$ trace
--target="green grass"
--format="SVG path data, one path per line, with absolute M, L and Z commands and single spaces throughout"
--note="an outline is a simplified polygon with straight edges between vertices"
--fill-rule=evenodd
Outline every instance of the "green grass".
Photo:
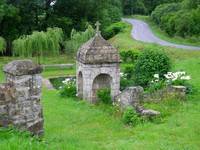
M 65 77 L 71 75 L 69 76 L 74 75 L 75 75 L 75 67 L 71 68 L 69 68 L 61 69 L 57 68 L 59 69 L 47 69 L 43 71 L 42 75 L 44 78 L 48 78 L 61 77 Z
M 0 149 L 5 150 L 28 150 L 32 149 L 35 150 L 42 149 L 53 150 L 57 149 L 62 150 L 84 149 L 91 150 L 95 149 L 134 150 L 156 150 L 158 149 L 167 150 L 171 149 L 176 150 L 188 149 L 186 150 L 198 150 L 200 146 L 200 118 L 200 93 L 196 91 L 193 95 L 189 95 L 187 101 L 183 101 L 169 100 L 158 103 L 149 103 L 144 105 L 159 111 L 165 116 L 161 123 L 147 123 L 138 125 L 135 127 L 128 127 L 123 124 L 120 117 L 110 107 L 102 105 L 97 106 L 89 104 L 84 101 L 80 101 L 70 98 L 61 98 L 57 91 L 49 91 L 44 88 L 43 91 L 42 101 L 44 113 L 45 125 L 45 133 L 42 139 L 31 138 L 28 134 L 10 130 L 0 130 Z M 199 92 L 200 88 L 200 80 L 199 76 L 200 72 L 200 51 L 189 51 L 176 49 L 167 47 L 163 48 L 160 46 L 152 44 L 145 44 L 131 39 L 130 34 L 131 26 L 127 25 L 127 29 L 110 40 L 110 42 L 121 50 L 136 49 L 142 50 L 145 48 L 152 47 L 162 49 L 172 58 L 173 66 L 173 70 L 183 70 L 188 72 L 192 78 L 191 83 Z M 45 73 L 46 77 L 58 75 L 60 71 L 49 71 L 52 73 Z M 1 66 L 11 59 L 5 57 L 6 61 L 0 61 Z M 2 72 L 0 72 L 0 81 L 2 81 Z M 64 70 L 61 74 L 68 74 Z M 123 63 L 122 68 L 125 66 Z
M 178 44 L 182 44 L 194 46 L 200 46 L 200 41 L 196 39 L 187 38 L 183 38 L 179 36 L 172 37 L 168 35 L 165 31 L 161 30 L 159 26 L 153 22 L 149 16 L 145 16 L 135 15 L 131 17 L 137 19 L 142 20 L 148 23 L 151 29 L 156 36 L 164 40 L 174 43 Z
M 42 76 L 46 78 L 50 78 L 54 77 L 61 76 L 75 75 L 75 66 L 72 68 L 63 68 L 65 69 L 59 68 L 48 68 L 43 71 Z M 64 54 L 66 55 L 62 55 L 55 57 L 47 57 L 43 60 L 42 60 L 41 64 L 45 64 L 43 65 L 49 64 L 47 65 L 56 64 L 66 64 L 70 63 L 71 64 L 75 64 L 75 56 L 71 54 Z M 10 62 L 14 60 L 26 59 L 30 59 L 37 63 L 37 58 L 29 58 L 11 57 L 0 57 L 0 83 L 4 82 L 5 78 L 3 73 L 2 70 L 3 66 Z
M 121 120 L 117 117 L 102 109 L 103 107 L 91 105 L 83 101 L 76 101 L 75 99 L 65 98 L 60 98 L 56 91 L 48 91 L 44 88 L 42 101 L 44 109 L 45 127 L 45 134 L 41 142 L 38 141 L 30 137 L 26 137 L 24 134 L 14 133 L 6 131 L 1 132 L 0 141 L 1 149 L 44 149 L 52 150 L 57 149 L 106 149 L 128 149 L 132 150 L 145 149 L 185 149 L 198 150 L 200 145 L 199 141 L 200 135 L 199 133 L 200 129 L 199 125 L 200 121 L 198 118 L 200 117 L 199 111 L 200 107 L 200 103 L 194 99 L 179 105 L 179 109 L 177 111 L 177 103 L 175 108 L 173 103 L 160 105 L 156 105 L 156 109 L 167 109 L 171 114 L 162 124 L 146 123 L 132 128 L 124 126 Z

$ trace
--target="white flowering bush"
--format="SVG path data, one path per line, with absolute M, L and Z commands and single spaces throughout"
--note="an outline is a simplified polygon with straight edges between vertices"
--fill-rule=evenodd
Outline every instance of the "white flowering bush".
M 191 85 L 186 81 L 191 80 L 191 76 L 187 75 L 186 72 L 182 71 L 177 71 L 179 72 L 169 72 L 166 74 L 164 74 L 164 78 L 160 78 L 160 75 L 158 74 L 154 74 L 154 77 L 149 87 L 149 91 L 155 91 L 164 87 L 168 85 L 178 85 L 185 86 L 189 92 L 190 90 L 191 92 Z
M 174 73 L 172 72 L 168 72 L 168 73 L 164 75 L 166 79 L 166 81 L 168 84 L 175 85 L 184 85 L 185 81 L 189 80 L 192 78 L 188 75 L 186 75 L 186 72 L 180 71 L 178 72 L 174 72 Z
M 63 86 L 60 87 L 60 95 L 63 97 L 75 97 L 76 95 L 76 81 L 77 80 L 68 78 L 63 81 Z

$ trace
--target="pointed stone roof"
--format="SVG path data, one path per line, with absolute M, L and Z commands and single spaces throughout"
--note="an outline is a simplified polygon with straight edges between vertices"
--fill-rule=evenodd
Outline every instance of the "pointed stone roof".
M 120 59 L 119 54 L 117 49 L 116 49 L 102 37 L 100 33 L 97 33 L 94 37 L 84 44 L 82 46 L 79 50 L 77 54 L 77 60 L 82 63 L 87 64 L 94 64 L 111 63 L 119 63 L 120 61 Z

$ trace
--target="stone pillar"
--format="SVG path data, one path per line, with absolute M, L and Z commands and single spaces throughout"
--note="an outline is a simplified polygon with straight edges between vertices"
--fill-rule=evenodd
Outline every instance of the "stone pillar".
M 8 64 L 4 67 L 4 71 L 6 75 L 6 78 L 7 84 L 11 85 L 10 88 L 4 88 L 4 92 L 0 93 L 0 94 L 4 95 L 3 100 L 0 100 L 0 104 L 3 108 L 0 110 L 4 110 L 4 106 L 1 103 L 6 101 L 7 102 L 5 107 L 7 112 L 7 118 L 9 118 L 9 123 L 20 129 L 27 130 L 31 132 L 35 135 L 41 135 L 43 132 L 43 118 L 42 107 L 40 103 L 41 96 L 42 82 L 42 78 L 40 74 L 42 72 L 42 68 L 38 65 L 34 64 L 31 60 L 23 60 L 21 61 L 14 61 Z M 4 96 L 9 95 L 6 97 Z

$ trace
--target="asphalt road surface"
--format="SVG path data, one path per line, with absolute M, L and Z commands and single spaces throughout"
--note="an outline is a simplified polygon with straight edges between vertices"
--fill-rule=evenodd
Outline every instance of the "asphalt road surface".
M 126 18 L 122 19 L 122 20 L 131 24 L 132 24 L 133 28 L 131 32 L 132 37 L 136 40 L 150 43 L 154 43 L 164 46 L 166 46 L 178 48 L 192 50 L 200 50 L 200 47 L 194 46 L 190 46 L 186 45 L 176 44 L 169 42 L 163 40 L 155 36 L 151 30 L 148 24 L 143 21 L 135 19 L 127 19 Z

